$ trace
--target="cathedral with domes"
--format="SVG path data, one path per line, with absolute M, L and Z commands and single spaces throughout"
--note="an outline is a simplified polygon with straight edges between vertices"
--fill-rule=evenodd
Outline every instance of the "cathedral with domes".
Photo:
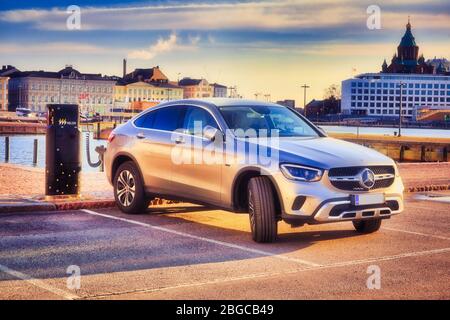
M 419 48 L 416 43 L 413 35 L 410 21 L 409 20 L 406 26 L 406 30 L 397 49 L 397 53 L 393 57 L 390 64 L 388 65 L 385 59 L 382 68 L 382 73 L 398 73 L 421 74 L 448 74 L 449 71 L 444 64 L 435 65 L 426 61 L 423 55 L 419 55 Z

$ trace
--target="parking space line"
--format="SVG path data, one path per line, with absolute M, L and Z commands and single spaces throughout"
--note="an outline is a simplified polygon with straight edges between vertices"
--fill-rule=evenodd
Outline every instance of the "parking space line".
M 45 290 L 52 293 L 65 299 L 70 300 L 78 299 L 79 296 L 58 288 L 52 286 L 39 279 L 36 279 L 28 275 L 18 271 L 9 268 L 0 264 L 0 271 L 10 275 L 21 280 L 23 280 L 35 286 Z
M 415 257 L 434 254 L 438 254 L 448 252 L 450 252 L 450 246 L 445 248 L 435 249 L 423 251 L 409 252 L 395 255 L 385 256 L 355 260 L 340 262 L 324 265 L 323 268 L 337 267 L 346 266 L 350 266 L 368 263 L 387 261 L 411 257 Z M 320 267 L 316 269 L 320 269 Z
M 265 256 L 282 260 L 301 264 L 312 267 L 319 267 L 323 265 L 316 263 L 309 261 L 301 259 L 289 257 L 266 251 L 251 248 L 222 241 L 194 235 L 189 233 L 182 232 L 171 229 L 137 221 L 101 213 L 86 209 L 80 210 L 91 215 L 99 216 L 111 219 L 125 222 L 137 225 L 172 234 L 218 245 L 239 250 L 263 256 Z
M 82 297 L 81 299 L 106 298 L 114 296 L 129 294 L 148 293 L 158 292 L 177 289 L 210 285 L 222 283 L 256 279 L 261 278 L 267 278 L 310 271 L 322 270 L 327 269 L 358 265 L 379 262 L 388 261 L 405 258 L 422 256 L 450 252 L 450 247 L 447 248 L 435 249 L 423 251 L 412 252 L 394 255 L 347 261 L 322 265 L 298 269 L 252 274 L 241 276 L 224 278 L 205 281 L 179 284 L 171 286 L 156 288 L 147 288 L 101 294 Z
M 390 231 L 399 232 L 416 235 L 427 237 L 440 239 L 443 240 L 450 240 L 450 238 L 448 237 L 430 234 L 412 231 L 399 229 L 395 228 L 387 227 L 382 227 L 382 229 Z

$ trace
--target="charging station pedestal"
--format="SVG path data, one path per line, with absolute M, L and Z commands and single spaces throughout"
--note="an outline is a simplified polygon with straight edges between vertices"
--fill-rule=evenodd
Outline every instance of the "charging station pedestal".
M 47 104 L 48 112 L 48 120 L 46 134 L 46 171 L 45 180 L 46 196 L 54 196 L 69 195 L 78 196 L 80 188 L 79 177 L 81 169 L 80 144 L 81 131 L 79 125 L 79 109 L 78 105 L 66 104 Z

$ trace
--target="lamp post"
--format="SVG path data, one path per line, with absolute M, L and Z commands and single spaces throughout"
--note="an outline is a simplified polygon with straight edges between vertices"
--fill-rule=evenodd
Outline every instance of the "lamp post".
M 306 117 L 306 90 L 311 87 L 306 84 L 305 84 L 300 87 L 304 89 L 304 111 Z
M 402 119 L 403 110 L 402 105 L 402 96 L 403 86 L 404 88 L 406 84 L 402 82 L 400 82 L 398 86 L 399 86 L 400 90 L 399 100 L 400 98 L 399 105 L 399 114 L 398 133 L 398 137 L 401 137 Z

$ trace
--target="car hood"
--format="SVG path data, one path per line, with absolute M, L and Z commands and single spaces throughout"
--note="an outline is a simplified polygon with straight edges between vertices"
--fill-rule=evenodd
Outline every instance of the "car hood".
M 348 142 L 341 140 L 328 137 L 311 138 L 295 137 L 283 137 L 278 139 L 278 145 L 269 139 L 266 143 L 258 142 L 259 145 L 265 145 L 270 149 L 279 151 L 279 163 L 294 163 L 326 169 L 337 167 L 357 166 L 380 165 L 394 165 L 394 161 L 390 158 L 372 149 L 353 143 Z

